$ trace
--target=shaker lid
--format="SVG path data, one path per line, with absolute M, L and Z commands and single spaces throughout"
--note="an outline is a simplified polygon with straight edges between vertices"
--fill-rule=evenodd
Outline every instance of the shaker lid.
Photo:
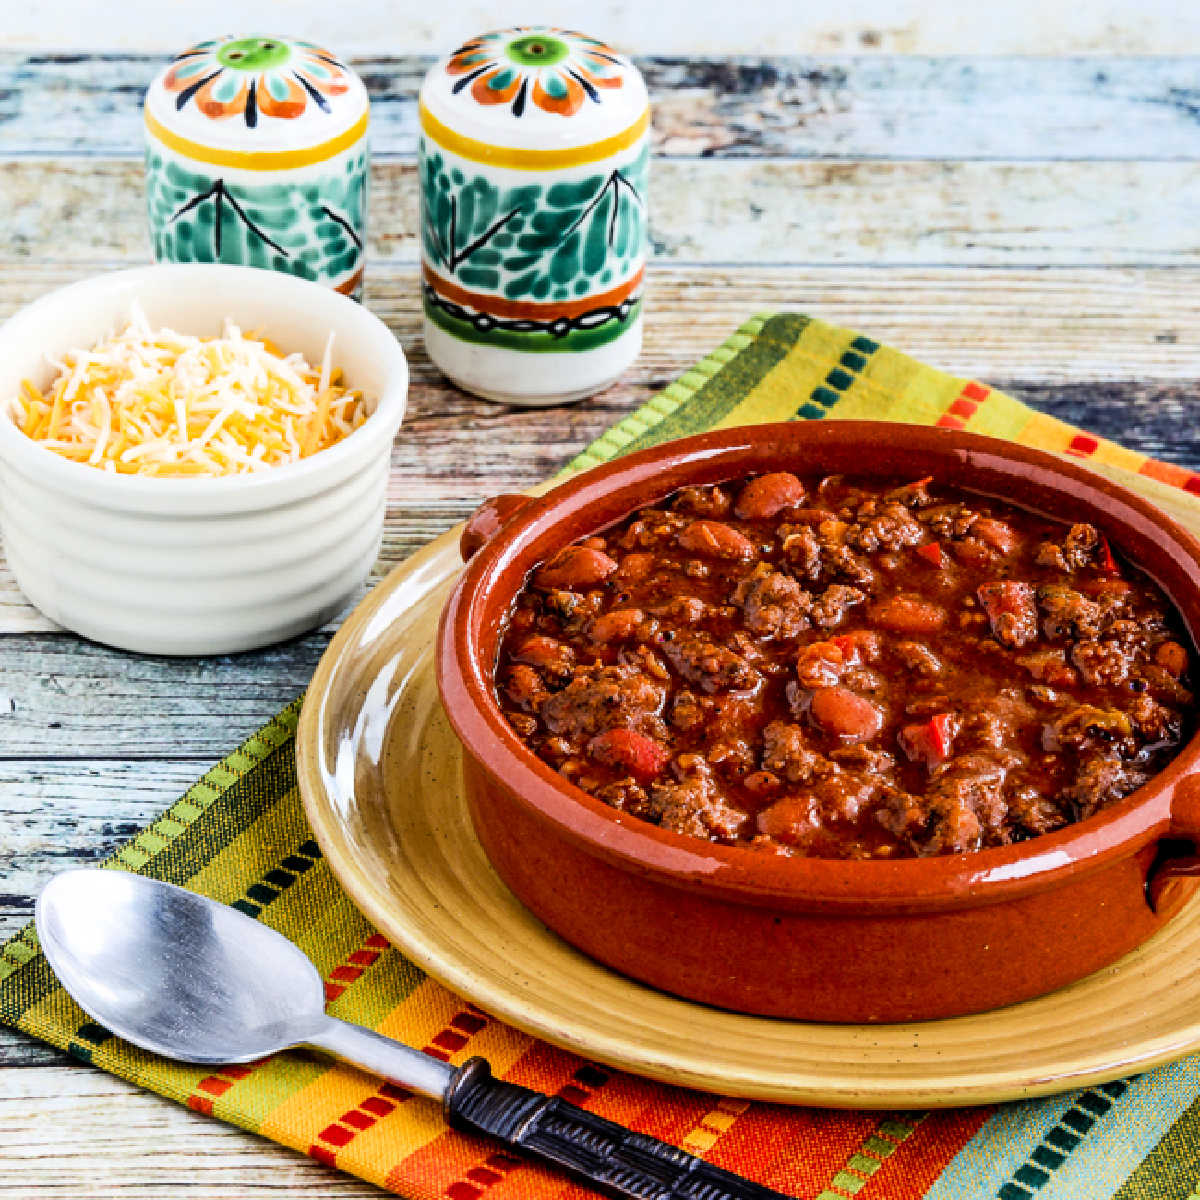
M 205 149 L 225 152 L 231 166 L 243 155 L 287 155 L 286 160 L 263 165 L 298 166 L 306 164 L 305 151 L 318 146 L 324 151 L 313 160 L 328 156 L 331 141 L 355 142 L 366 129 L 369 104 L 365 88 L 356 73 L 321 46 L 298 39 L 259 35 L 237 38 L 229 36 L 199 42 L 177 55 L 152 82 L 145 97 L 145 121 L 152 134 L 192 157 L 206 158 Z
M 644 80 L 632 62 L 603 42 L 578 32 L 544 24 L 494 30 L 470 39 L 428 71 L 419 94 L 422 131 L 445 148 L 469 158 L 513 166 L 567 166 L 572 161 L 571 151 L 590 146 L 611 154 L 641 137 L 648 125 L 648 101 Z M 518 155 L 496 155 L 494 148 L 532 152 L 527 163 Z

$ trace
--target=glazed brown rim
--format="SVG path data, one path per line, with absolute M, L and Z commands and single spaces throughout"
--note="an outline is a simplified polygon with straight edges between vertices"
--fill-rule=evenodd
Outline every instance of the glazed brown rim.
M 1200 755 L 1200 730 L 1149 783 L 1089 819 L 1025 842 L 958 855 L 867 861 L 777 857 L 676 834 L 620 813 L 566 781 L 525 747 L 504 719 L 493 691 L 494 664 L 480 662 L 480 635 L 499 624 L 486 613 L 505 612 L 525 581 L 523 570 L 509 587 L 503 578 L 537 539 L 555 547 L 612 523 L 617 515 L 579 524 L 569 538 L 551 536 L 565 518 L 597 508 L 620 492 L 638 489 L 625 512 L 661 498 L 690 481 L 708 483 L 782 465 L 849 441 L 868 449 L 883 442 L 904 458 L 931 457 L 888 475 L 945 473 L 947 459 L 976 482 L 958 484 L 1030 508 L 1013 486 L 1012 465 L 1020 465 L 1024 488 L 1067 499 L 1107 530 L 1118 522 L 1158 548 L 1186 577 L 1188 596 L 1155 577 L 1180 612 L 1194 644 L 1200 622 L 1200 543 L 1151 503 L 1112 481 L 1041 450 L 961 431 L 869 421 L 822 421 L 733 428 L 665 443 L 575 476 L 524 507 L 472 558 L 443 612 L 438 634 L 437 678 L 445 710 L 466 752 L 497 785 L 518 795 L 537 818 L 576 844 L 623 868 L 663 882 L 749 903 L 796 909 L 905 912 L 996 903 L 1043 890 L 1104 866 L 1172 832 L 1171 807 L 1177 785 L 1195 771 Z

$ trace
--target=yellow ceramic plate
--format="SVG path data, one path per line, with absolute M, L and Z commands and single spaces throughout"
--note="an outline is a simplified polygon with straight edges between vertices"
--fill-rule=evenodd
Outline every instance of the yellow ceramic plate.
M 297 744 L 300 784 L 309 819 L 331 866 L 350 896 L 382 932 L 446 987 L 523 1030 L 588 1057 L 663 1081 L 732 1095 L 811 1105 L 893 1108 L 967 1105 L 1040 1095 L 1129 1075 L 1200 1048 L 1200 901 L 1193 903 L 1152 940 L 1117 964 L 1053 995 L 984 1015 L 887 1027 L 822 1025 L 736 1015 L 675 998 L 627 979 L 576 952 L 526 911 L 493 872 L 473 834 L 462 791 L 459 748 L 438 702 L 432 652 L 440 610 L 460 568 L 455 530 L 423 550 L 388 576 L 348 619 L 318 666 L 302 713 Z

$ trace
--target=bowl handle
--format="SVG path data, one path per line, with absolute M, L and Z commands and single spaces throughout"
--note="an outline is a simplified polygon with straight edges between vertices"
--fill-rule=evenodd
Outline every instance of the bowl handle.
M 463 562 L 467 561 L 507 524 L 517 513 L 531 502 L 532 498 L 528 495 L 505 493 L 486 499 L 475 511 L 465 524 L 460 539 L 460 551 Z
M 1153 864 L 1146 885 L 1146 898 L 1151 909 L 1157 913 L 1164 907 L 1165 897 L 1185 881 L 1200 879 L 1200 852 L 1190 854 L 1168 856 Z M 1200 851 L 1200 773 L 1185 777 L 1176 787 L 1171 801 L 1170 824 L 1167 836 L 1191 842 L 1196 850 Z

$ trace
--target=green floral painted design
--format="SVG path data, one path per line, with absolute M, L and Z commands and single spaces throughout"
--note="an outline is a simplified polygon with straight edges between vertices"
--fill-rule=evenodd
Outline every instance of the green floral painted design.
M 149 221 L 156 260 L 167 262 L 219 262 L 273 269 L 359 294 L 361 289 L 362 245 L 366 200 L 366 150 L 337 161 L 330 172 L 302 183 L 268 182 L 256 185 L 229 182 L 219 176 L 193 170 L 151 146 L 146 153 L 146 178 Z
M 461 168 L 449 165 L 441 151 L 422 140 L 420 163 L 423 250 L 427 260 L 442 275 L 475 292 L 491 293 L 511 300 L 572 301 L 605 291 L 628 276 L 645 257 L 646 211 L 645 201 L 648 147 L 620 168 L 598 172 L 575 181 L 498 186 L 485 174 L 466 175 Z

